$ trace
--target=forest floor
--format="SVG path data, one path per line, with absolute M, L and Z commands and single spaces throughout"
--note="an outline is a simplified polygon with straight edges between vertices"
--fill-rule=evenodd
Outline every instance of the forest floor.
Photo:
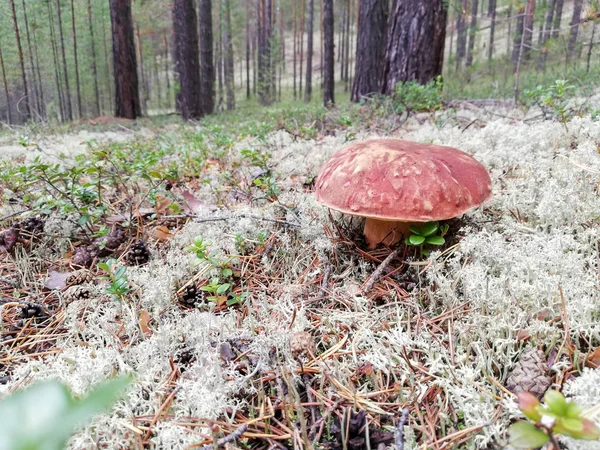
M 511 108 L 509 104 L 465 102 L 435 112 L 412 115 L 407 121 L 385 102 L 332 108 L 296 105 L 218 115 L 194 124 L 146 119 L 135 123 L 82 124 L 68 129 L 20 129 L 2 136 L 0 167 L 0 289 L 2 332 L 0 348 L 0 393 L 7 394 L 38 380 L 53 378 L 66 382 L 78 396 L 102 380 L 125 372 L 136 376 L 125 398 L 71 438 L 69 448 L 193 448 L 238 438 L 240 448 L 399 448 L 398 429 L 402 429 L 404 448 L 505 448 L 507 426 L 521 416 L 511 389 L 555 387 L 587 409 L 600 404 L 600 199 L 600 123 L 592 114 L 560 115 Z M 384 136 L 457 147 L 474 156 L 490 171 L 494 196 L 485 206 L 450 222 L 447 244 L 425 256 L 402 244 L 378 278 L 370 278 L 394 249 L 382 247 L 370 251 L 361 237 L 360 221 L 327 210 L 314 200 L 314 182 L 325 159 L 350 142 Z M 599 444 L 563 439 L 568 448 L 600 448 Z

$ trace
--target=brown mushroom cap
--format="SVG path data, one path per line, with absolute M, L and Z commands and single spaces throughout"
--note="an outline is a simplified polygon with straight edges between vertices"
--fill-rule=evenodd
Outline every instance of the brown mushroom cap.
M 317 180 L 316 197 L 318 202 L 343 213 L 387 221 L 426 222 L 453 218 L 482 203 L 491 196 L 491 180 L 485 168 L 471 156 L 455 148 L 391 139 L 376 139 L 353 144 L 335 153 L 324 165 Z

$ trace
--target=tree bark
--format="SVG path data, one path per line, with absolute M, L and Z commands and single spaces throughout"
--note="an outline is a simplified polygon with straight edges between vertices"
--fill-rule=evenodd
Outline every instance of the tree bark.
M 227 97 L 226 102 L 227 111 L 235 109 L 234 82 L 234 59 L 232 37 L 231 13 L 229 0 L 222 0 L 224 11 L 224 31 L 223 35 L 224 59 L 224 77 Z
M 111 22 L 113 42 L 113 66 L 115 82 L 115 116 L 124 118 L 135 119 L 141 114 L 135 45 L 133 24 L 131 8 L 131 0 L 110 0 Z
M 469 30 L 469 38 L 468 45 L 466 62 L 466 66 L 468 67 L 472 66 L 473 60 L 473 54 L 474 46 L 476 38 L 477 23 L 478 5 L 478 0 L 471 0 L 471 20 Z
M 324 99 L 324 105 L 335 104 L 334 93 L 334 67 L 335 63 L 334 46 L 334 13 L 333 0 L 323 0 L 323 15 L 322 19 L 323 35 L 323 46 L 324 50 L 323 55 L 323 77 Z
M 489 0 L 489 11 L 488 13 L 490 17 L 490 33 L 488 45 L 488 62 L 491 64 L 493 58 L 494 42 L 495 35 L 496 17 L 496 0 Z
M 24 93 L 24 114 L 23 114 L 25 121 L 29 120 L 31 117 L 30 101 L 28 92 L 27 79 L 25 69 L 23 53 L 21 43 L 17 17 L 16 13 L 15 4 L 14 0 L 11 0 L 12 14 L 14 31 L 15 31 L 20 67 Z
M 72 29 L 73 37 L 73 42 L 74 62 L 77 99 L 78 111 L 79 118 L 83 117 L 82 116 L 82 108 L 81 93 L 79 71 L 78 57 L 77 46 L 77 38 L 75 18 L 74 0 L 71 0 Z
M 0 48 L 0 67 L 2 71 L 3 84 L 5 93 L 7 108 L 7 116 L 9 125 L 13 123 L 12 112 L 11 101 L 10 99 L 7 80 L 5 67 L 1 45 Z
M 297 99 L 297 2 L 293 0 L 293 93 L 294 99 Z
M 525 13 L 525 7 L 522 5 L 518 7 L 517 14 L 518 12 L 517 21 L 516 32 L 514 38 L 514 43 L 511 60 L 514 67 L 516 68 L 520 58 L 522 50 L 522 43 L 524 35 Z
M 53 57 L 55 77 L 59 107 L 60 121 L 63 122 L 66 120 L 66 111 L 64 99 L 61 82 L 60 66 L 58 52 L 58 46 L 56 42 L 55 30 L 53 20 L 53 16 L 50 1 L 47 4 L 49 28 L 50 32 L 50 37 Z
M 586 69 L 586 73 L 589 73 L 592 53 L 596 31 L 597 21 L 594 21 L 593 25 L 592 26 L 592 32 L 589 45 L 587 56 Z
M 250 3 L 246 1 L 246 64 L 246 98 L 250 100 L 251 94 L 251 84 L 250 73 L 251 51 L 251 44 L 250 21 Z
M 527 0 L 527 4 L 524 27 L 523 34 L 523 59 L 529 62 L 531 53 L 533 38 L 534 16 L 535 12 L 536 0 Z
M 557 0 L 556 3 L 556 7 L 554 17 L 554 19 L 552 37 L 553 39 L 557 39 L 559 36 L 562 17 L 562 13 L 564 4 L 564 0 Z
M 105 75 L 106 89 L 108 93 L 108 109 L 113 111 L 113 98 L 112 85 L 110 77 L 111 70 L 110 65 L 110 60 L 108 54 L 108 49 L 106 27 L 107 19 L 106 21 L 105 16 L 103 13 L 102 28 L 102 36 L 103 50 L 105 62 Z M 109 17 L 110 15 L 110 6 L 108 9 Z
M 189 120 L 196 119 L 202 116 L 202 110 L 200 102 L 201 97 L 200 90 L 200 73 L 197 20 L 195 5 L 193 0 L 174 0 L 173 5 L 173 22 L 177 61 L 176 62 L 176 69 L 179 76 L 181 97 L 180 98 L 181 117 L 185 120 Z
M 349 74 L 349 68 L 350 46 L 350 27 L 352 14 L 351 1 L 353 0 L 347 0 L 347 9 L 345 29 L 344 37 L 345 35 L 344 54 L 342 72 L 342 79 L 345 83 L 346 92 L 348 90 Z
M 145 68 L 144 61 L 144 57 L 141 38 L 140 39 L 139 26 L 137 23 L 134 23 L 134 28 L 135 32 L 134 37 L 134 41 L 137 54 L 137 65 L 139 70 L 140 90 L 140 106 L 141 110 L 140 115 L 144 114 L 147 110 L 147 101 L 149 97 L 149 86 L 147 81 L 148 79 Z
M 199 0 L 199 12 L 200 16 L 199 21 L 200 30 L 199 35 L 200 61 L 200 90 L 201 108 L 203 114 L 211 114 L 214 110 L 214 89 L 215 71 L 213 59 L 213 36 L 212 13 L 212 0 Z
M 579 28 L 579 24 L 581 19 L 581 15 L 583 4 L 583 0 L 574 0 L 573 12 L 572 19 L 570 25 L 570 36 L 568 44 L 568 51 L 567 55 L 572 55 L 576 48 Z
M 457 14 L 457 22 L 456 27 L 457 29 L 456 68 L 457 70 L 461 65 L 466 56 L 467 41 L 466 24 L 467 20 L 468 4 L 468 0 L 460 0 L 459 6 L 460 6 L 459 10 Z
M 66 97 L 65 101 L 65 105 L 66 119 L 70 121 L 73 120 L 72 103 L 69 82 L 67 61 L 66 60 L 66 56 L 64 40 L 64 36 L 62 24 L 62 17 L 60 4 L 60 0 L 56 0 L 57 8 L 57 17 L 59 34 L 61 49 L 64 77 L 64 89 Z
M 540 55 L 538 65 L 538 70 L 540 71 L 544 70 L 546 60 L 548 51 L 546 45 L 551 36 L 552 32 L 551 30 L 555 11 L 557 4 L 557 0 L 551 0 L 547 13 L 545 23 L 545 27 L 544 31 L 542 35 L 542 40 L 539 45 L 540 47 Z
M 385 62 L 383 74 L 382 90 L 384 94 L 391 95 L 394 91 L 397 83 L 414 80 L 421 84 L 426 84 L 442 74 L 447 13 L 444 3 L 437 0 L 394 0 L 392 6 L 388 28 Z
M 39 89 L 39 94 L 41 109 L 41 114 L 43 118 L 47 117 L 45 98 L 42 80 L 40 65 L 38 47 L 36 32 L 36 27 L 32 27 L 33 43 L 33 48 L 35 56 L 37 77 Z
M 299 96 L 302 97 L 303 95 L 303 79 L 304 71 L 303 73 L 304 50 L 304 37 L 305 29 L 306 7 L 306 0 L 301 0 L 302 4 L 300 18 L 300 30 L 299 34 L 300 44 L 300 50 L 299 73 Z
M 305 91 L 305 96 L 304 98 L 305 102 L 310 102 L 312 95 L 312 68 L 313 46 L 313 30 L 314 8 L 314 0 L 308 0 L 308 4 L 307 31 L 307 49 L 306 68 Z
M 35 94 L 35 101 L 37 113 L 43 118 L 43 101 L 41 101 L 41 92 L 40 94 L 41 86 L 41 80 L 36 79 L 36 67 L 34 63 L 34 59 L 31 41 L 29 25 L 29 21 L 27 15 L 26 5 L 25 0 L 22 0 L 22 4 L 23 10 L 27 44 L 31 69 L 31 74 L 33 78 L 33 91 Z
M 364 97 L 381 92 L 381 72 L 383 71 L 386 45 L 386 26 L 388 18 L 388 0 L 361 0 L 360 5 L 356 55 L 355 76 L 351 96 L 352 102 L 358 102 Z
M 92 75 L 94 90 L 94 104 L 95 108 L 94 115 L 99 116 L 100 114 L 100 100 L 98 80 L 97 61 L 95 47 L 95 43 L 93 26 L 92 7 L 91 0 L 88 0 L 87 7 L 88 20 L 89 24 L 90 42 L 90 47 L 91 65 Z

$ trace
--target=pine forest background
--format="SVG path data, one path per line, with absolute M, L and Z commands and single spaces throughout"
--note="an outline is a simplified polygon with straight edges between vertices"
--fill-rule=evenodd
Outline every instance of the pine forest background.
M 213 111 L 232 109 L 246 101 L 269 103 L 284 100 L 308 101 L 322 99 L 323 71 L 328 69 L 324 59 L 323 17 L 327 18 L 328 0 L 201 0 L 197 1 L 135 0 L 131 5 L 133 22 L 123 26 L 132 28 L 140 107 L 134 115 L 156 115 L 174 113 L 181 109 L 179 60 L 187 62 L 187 57 L 178 58 L 174 47 L 178 37 L 185 42 L 188 23 L 177 23 L 173 8 L 194 8 L 193 15 L 183 9 L 180 16 L 195 21 L 200 38 L 200 53 L 203 33 L 211 33 L 212 49 L 204 49 L 205 56 L 212 52 L 214 97 Z M 512 98 L 521 89 L 557 79 L 567 78 L 572 82 L 592 88 L 598 83 L 598 45 L 600 31 L 597 22 L 599 8 L 595 0 L 450 0 L 442 4 L 447 10 L 444 44 L 443 75 L 445 93 L 454 98 Z M 115 114 L 115 79 L 111 9 L 128 7 L 128 0 L 3 0 L 0 4 L 0 120 L 8 124 L 20 124 L 28 121 L 68 121 Z M 335 92 L 338 101 L 350 98 L 355 77 L 360 4 L 359 0 L 334 0 L 333 4 Z M 373 47 L 365 52 L 375 56 L 383 50 Z M 394 15 L 393 7 L 388 4 L 389 20 Z M 370 0 L 361 0 L 366 4 L 386 3 Z M 198 70 L 204 75 L 201 56 Z M 211 21 L 207 22 L 206 11 L 211 11 Z

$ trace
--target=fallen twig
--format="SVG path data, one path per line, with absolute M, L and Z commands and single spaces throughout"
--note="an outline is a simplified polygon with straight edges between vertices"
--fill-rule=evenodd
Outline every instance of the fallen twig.
M 365 284 L 362 290 L 365 294 L 372 288 L 375 283 L 380 277 L 385 269 L 389 264 L 399 253 L 401 247 L 398 247 L 386 257 L 375 271 L 369 278 Z
M 403 429 L 407 421 L 410 410 L 408 407 L 404 407 L 402 411 L 401 417 L 396 428 L 396 436 L 395 438 L 396 450 L 404 450 L 404 431 Z
M 211 444 L 201 447 L 201 450 L 212 450 L 216 448 L 219 448 L 229 443 L 236 441 L 241 438 L 248 428 L 248 424 L 242 424 L 231 433 L 228 435 L 218 440 L 215 444 Z

